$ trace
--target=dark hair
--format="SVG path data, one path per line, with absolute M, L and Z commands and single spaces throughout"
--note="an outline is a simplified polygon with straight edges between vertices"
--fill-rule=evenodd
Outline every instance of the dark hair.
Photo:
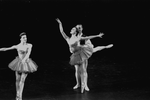
M 77 24 L 79 25 L 76 25 L 77 32 L 78 34 L 82 33 L 83 28 L 81 24 Z
M 18 36 L 22 37 L 23 35 L 27 35 L 25 34 L 27 33 L 23 32 Z
M 78 31 L 82 31 L 83 30 L 83 26 L 81 24 L 77 24 L 79 25 L 76 25 L 76 27 Z

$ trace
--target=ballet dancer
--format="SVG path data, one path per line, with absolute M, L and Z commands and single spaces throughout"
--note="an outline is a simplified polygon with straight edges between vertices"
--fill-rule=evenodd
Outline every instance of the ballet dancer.
M 87 85 L 88 74 L 87 73 L 88 59 L 85 59 L 83 62 L 82 66 L 79 66 L 75 65 L 76 71 L 76 75 L 75 73 L 76 78 L 76 82 L 77 82 L 76 86 L 73 88 L 76 89 L 80 86 L 79 82 L 81 78 L 81 85 L 82 83 L 81 90 L 82 94 L 85 88 L 86 91 L 89 91 L 89 89 Z M 112 44 L 105 46 L 101 46 L 93 47 L 95 46 L 91 43 L 90 39 L 86 39 L 85 42 L 85 43 L 86 44 L 82 45 L 85 49 L 86 47 L 86 52 L 90 54 L 90 56 L 88 58 L 92 56 L 92 54 L 96 52 L 107 48 L 110 48 L 114 45 Z M 83 35 L 82 30 L 83 30 L 82 25 L 77 25 L 76 28 L 77 26 L 78 36 L 77 34 L 78 38 L 83 38 L 82 35 Z
M 92 55 L 93 51 L 93 49 L 88 47 L 82 46 L 80 44 L 80 40 L 85 40 L 92 39 L 98 37 L 102 37 L 103 33 L 101 33 L 98 35 L 89 36 L 85 37 L 81 37 L 81 35 L 77 36 L 77 27 L 73 27 L 71 30 L 70 35 L 71 33 L 71 37 L 68 37 L 63 30 L 62 24 L 60 20 L 57 18 L 56 20 L 59 24 L 60 33 L 61 33 L 63 37 L 67 42 L 69 46 L 69 49 L 72 54 L 70 58 L 70 64 L 75 66 L 76 73 L 75 73 L 77 84 L 74 88 L 75 90 L 78 86 L 79 88 L 79 80 L 80 82 L 79 78 L 81 77 L 81 80 L 86 79 L 84 78 L 86 73 L 84 72 L 85 70 L 83 69 L 86 69 L 82 66 L 85 66 L 86 63 L 84 62 L 88 61 L 85 59 L 87 59 Z M 83 93 L 84 89 L 88 91 L 90 90 L 88 88 L 87 85 L 84 84 L 84 81 L 82 81 L 81 93 Z M 79 76 L 79 72 L 81 73 Z M 94 50 L 96 50 L 95 48 Z
M 20 34 L 21 39 L 20 40 L 21 42 L 17 45 L 15 45 L 11 47 L 5 48 L 1 48 L 0 51 L 5 51 L 9 50 L 16 49 L 18 53 L 18 55 L 8 66 L 11 70 L 15 71 L 16 79 L 16 100 L 22 100 L 22 94 L 24 86 L 24 83 L 26 78 L 28 74 L 29 73 L 37 71 L 38 66 L 37 66 L 35 62 L 30 58 L 29 57 L 31 53 L 32 48 L 32 44 L 28 43 L 27 42 L 27 37 L 25 32 L 24 32 Z

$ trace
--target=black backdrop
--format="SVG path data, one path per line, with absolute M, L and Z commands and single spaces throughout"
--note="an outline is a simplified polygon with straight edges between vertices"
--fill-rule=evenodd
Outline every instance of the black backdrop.
M 69 65 L 69 59 L 70 55 L 69 49 L 67 43 L 63 38 L 60 33 L 59 29 L 58 24 L 55 19 L 59 18 L 62 22 L 65 33 L 70 36 L 69 31 L 70 33 L 71 28 L 79 24 L 83 24 L 83 32 L 86 36 L 91 35 L 99 34 L 101 31 L 105 34 L 102 39 L 98 38 L 93 39 L 92 42 L 95 46 L 103 45 L 114 44 L 113 48 L 103 50 L 94 54 L 89 60 L 88 72 L 89 74 L 89 88 L 96 88 L 104 86 L 109 86 L 116 87 L 114 86 L 127 87 L 130 85 L 130 87 L 136 86 L 140 88 L 143 86 L 148 87 L 149 77 L 149 60 L 148 56 L 149 48 L 148 40 L 149 36 L 149 27 L 150 17 L 149 13 L 150 9 L 148 1 L 136 0 L 138 1 L 130 0 L 132 1 L 119 0 L 121 1 L 113 0 L 96 0 L 98 1 L 86 0 L 77 1 L 61 0 L 54 0 L 50 1 L 46 0 L 20 0 L 22 1 L 17 0 L 13 1 L 6 0 L 0 0 L 0 21 L 1 25 L 0 30 L 0 47 L 9 47 L 13 45 L 17 44 L 21 41 L 19 35 L 22 31 L 27 33 L 28 42 L 33 44 L 32 52 L 30 56 L 38 65 L 38 71 L 28 76 L 26 82 L 26 88 L 25 92 L 34 88 L 40 89 L 44 91 L 48 90 L 51 91 L 49 88 L 55 87 L 55 85 L 60 88 L 55 88 L 56 90 L 64 87 L 68 88 L 72 88 L 75 84 L 74 72 L 74 68 Z M 14 72 L 10 70 L 7 66 L 17 55 L 16 50 L 10 50 L 12 51 L 0 52 L 0 59 L 1 63 L 0 70 L 0 78 L 1 88 L 6 89 L 9 87 L 11 87 L 15 95 L 15 76 Z M 30 86 L 32 82 L 33 86 Z

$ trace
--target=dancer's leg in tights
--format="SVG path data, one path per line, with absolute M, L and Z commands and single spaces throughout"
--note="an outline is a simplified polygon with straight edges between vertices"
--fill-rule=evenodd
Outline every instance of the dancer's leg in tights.
M 80 87 L 80 72 L 79 65 L 75 65 L 75 72 L 76 82 L 77 82 L 75 86 L 74 85 L 73 89 L 78 89 L 76 88 Z

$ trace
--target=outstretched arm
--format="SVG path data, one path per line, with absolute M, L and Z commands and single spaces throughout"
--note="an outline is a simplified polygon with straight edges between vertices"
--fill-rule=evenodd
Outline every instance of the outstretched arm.
M 89 36 L 85 37 L 81 37 L 81 39 L 85 40 L 88 39 L 92 39 L 98 37 L 103 38 L 101 37 L 105 34 L 101 33 L 98 35 Z
M 15 49 L 18 47 L 15 45 L 14 46 L 6 48 L 0 48 L 0 51 L 5 51 Z
M 62 35 L 64 39 L 68 39 L 69 37 L 64 33 L 61 21 L 57 18 L 56 20 L 59 24 L 59 28 Z

